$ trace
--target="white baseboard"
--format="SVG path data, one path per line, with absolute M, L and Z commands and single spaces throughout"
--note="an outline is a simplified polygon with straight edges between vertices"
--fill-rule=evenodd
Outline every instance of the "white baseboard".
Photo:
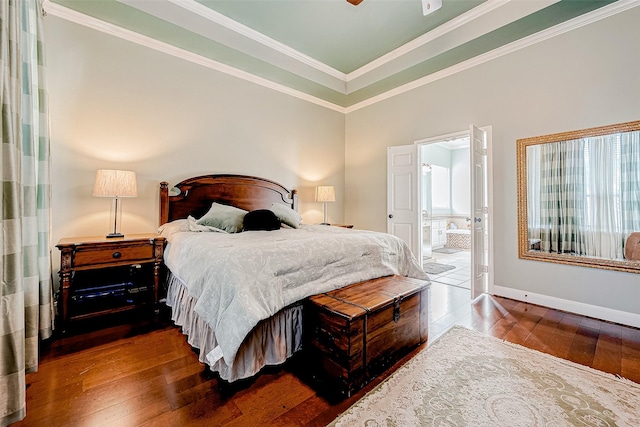
M 572 301 L 511 288 L 494 285 L 491 290 L 491 294 L 547 307 L 599 319 L 634 327 L 640 328 L 640 314 L 616 310 L 608 308 Z

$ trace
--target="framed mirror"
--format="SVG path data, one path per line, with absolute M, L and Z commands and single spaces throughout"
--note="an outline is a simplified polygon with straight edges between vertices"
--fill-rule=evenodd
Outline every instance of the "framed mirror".
M 640 273 L 640 121 L 626 123 L 517 140 L 518 216 L 518 258 L 622 271 Z

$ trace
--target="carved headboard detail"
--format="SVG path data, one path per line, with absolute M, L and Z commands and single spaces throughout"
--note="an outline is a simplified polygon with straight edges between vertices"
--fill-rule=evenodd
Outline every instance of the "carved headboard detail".
M 220 175 L 205 175 L 187 179 L 175 185 L 175 189 L 179 190 L 179 194 L 170 195 L 169 183 L 165 182 L 160 182 L 160 225 L 178 219 L 186 218 L 191 215 L 198 219 L 207 212 L 213 202 L 237 207 L 248 211 L 270 208 L 273 203 L 282 203 L 297 211 L 297 191 L 288 189 L 273 181 L 257 177 L 241 175 L 222 174 Z

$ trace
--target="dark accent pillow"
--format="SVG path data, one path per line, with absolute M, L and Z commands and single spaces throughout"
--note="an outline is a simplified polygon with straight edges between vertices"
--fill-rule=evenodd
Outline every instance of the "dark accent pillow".
M 274 212 L 268 209 L 261 209 L 248 212 L 244 217 L 243 224 L 243 228 L 245 231 L 258 230 L 264 230 L 268 231 L 280 229 L 281 224 L 279 219 Z

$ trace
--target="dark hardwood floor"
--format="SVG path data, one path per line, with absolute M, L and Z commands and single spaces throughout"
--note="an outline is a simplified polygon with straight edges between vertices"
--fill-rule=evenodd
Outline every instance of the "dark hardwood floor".
M 106 425 L 129 426 L 184 426 L 188 425 L 225 426 L 324 426 L 381 381 L 383 376 L 349 399 L 335 404 L 320 396 L 296 374 L 303 363 L 291 363 L 281 367 L 267 369 L 253 380 L 236 385 L 221 387 L 216 377 L 201 364 L 179 329 L 165 320 L 155 324 L 136 322 L 98 329 L 83 331 L 57 339 L 43 346 L 39 372 L 27 376 L 27 418 L 14 426 L 97 426 Z M 430 343 L 454 324 L 459 324 L 521 345 L 640 382 L 640 330 L 511 300 L 484 296 L 471 305 L 468 290 L 433 282 L 431 289 Z M 409 359 L 410 354 L 394 368 Z

